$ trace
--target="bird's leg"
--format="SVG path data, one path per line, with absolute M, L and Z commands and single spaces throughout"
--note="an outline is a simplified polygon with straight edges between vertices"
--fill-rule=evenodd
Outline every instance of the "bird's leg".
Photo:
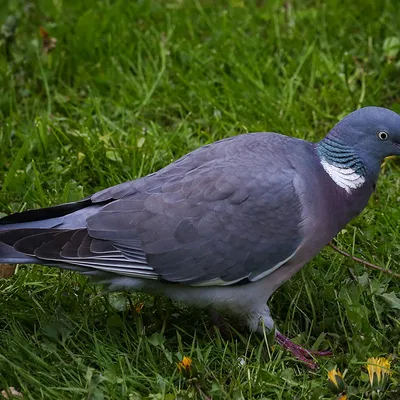
M 209 313 L 213 326 L 217 328 L 218 330 L 223 336 L 229 332 L 229 326 L 227 322 L 217 310 L 211 309 Z
M 311 369 L 316 369 L 318 366 L 313 357 L 328 356 L 332 355 L 332 351 L 315 351 L 306 349 L 292 341 L 277 330 L 275 329 L 275 325 L 270 313 L 269 308 L 266 306 L 248 315 L 247 323 L 251 330 L 256 330 L 261 333 L 265 330 L 270 331 L 275 330 L 275 338 L 277 343 L 290 352 L 291 352 L 294 357 L 303 362 Z
M 211 309 L 209 312 L 212 324 L 219 330 L 223 337 L 231 333 L 231 328 L 241 333 L 244 327 L 243 322 L 239 319 L 233 319 L 231 318 L 227 319 L 219 312 L 217 310 Z
M 282 334 L 278 331 L 276 331 L 275 336 L 277 343 L 281 345 L 285 349 L 291 352 L 293 356 L 302 361 L 311 369 L 315 369 L 318 367 L 317 363 L 312 359 L 318 355 L 319 357 L 324 356 L 328 356 L 332 355 L 332 351 L 318 351 L 310 350 L 306 349 L 299 345 L 293 342 L 288 338 Z
M 224 322 L 222 317 L 220 313 L 217 311 L 213 309 L 212 308 L 209 312 L 212 324 L 218 328 L 219 329 L 223 327 L 224 326 L 223 323 Z

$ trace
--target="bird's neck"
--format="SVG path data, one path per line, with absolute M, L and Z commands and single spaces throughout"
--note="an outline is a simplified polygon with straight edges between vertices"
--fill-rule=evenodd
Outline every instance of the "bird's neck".
M 367 171 L 362 160 L 355 150 L 344 143 L 338 138 L 333 135 L 328 135 L 316 145 L 317 154 L 324 169 L 334 182 L 349 193 L 363 185 L 367 179 Z

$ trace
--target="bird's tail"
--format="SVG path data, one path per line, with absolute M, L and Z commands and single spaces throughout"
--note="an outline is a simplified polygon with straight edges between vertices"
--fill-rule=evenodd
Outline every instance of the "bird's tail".
M 90 205 L 90 200 L 84 198 L 81 202 L 69 203 L 57 206 L 35 210 L 25 211 L 20 213 L 16 213 L 0 219 L 0 263 L 18 264 L 22 263 L 31 264 L 44 264 L 43 260 L 37 258 L 31 254 L 26 254 L 16 250 L 15 246 L 19 240 L 30 239 L 34 240 L 35 235 L 53 230 L 78 229 L 84 226 L 85 219 L 90 213 L 95 211 L 96 207 L 89 209 L 85 207 Z
M 6 244 L 0 241 L 0 263 L 11 264 L 41 264 L 41 261 L 35 257 L 29 256 L 20 252 L 16 251 L 13 247 Z
M 38 234 L 40 231 L 44 232 L 48 229 L 56 227 L 63 222 L 60 217 L 41 220 L 34 220 L 15 218 L 20 214 L 14 214 L 10 216 L 0 219 L 0 263 L 17 264 L 43 264 L 40 260 L 34 256 L 25 254 L 18 251 L 14 248 L 14 244 L 19 240 L 23 239 L 32 235 L 37 230 Z

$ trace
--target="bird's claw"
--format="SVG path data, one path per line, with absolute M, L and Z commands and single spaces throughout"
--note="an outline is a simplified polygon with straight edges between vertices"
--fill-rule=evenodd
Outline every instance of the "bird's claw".
M 330 351 L 322 351 L 308 350 L 293 342 L 288 338 L 283 335 L 279 332 L 276 332 L 275 336 L 278 343 L 285 349 L 291 352 L 293 355 L 295 357 L 306 364 L 309 368 L 314 369 L 318 369 L 318 364 L 314 361 L 314 357 L 331 356 L 333 353 Z

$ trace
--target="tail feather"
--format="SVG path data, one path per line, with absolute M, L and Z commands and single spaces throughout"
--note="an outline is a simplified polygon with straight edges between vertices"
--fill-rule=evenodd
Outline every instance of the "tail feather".
M 28 264 L 43 264 L 40 260 L 35 257 L 29 256 L 20 252 L 16 251 L 13 247 L 6 244 L 0 241 L 0 263 L 17 264 L 27 263 Z
M 45 265 L 57 267 L 62 269 L 67 270 L 78 272 L 82 274 L 88 274 L 93 273 L 97 274 L 101 276 L 97 271 L 91 268 L 87 268 L 80 266 L 54 262 L 46 260 L 42 260 L 38 258 L 24 254 L 15 250 L 14 248 L 4 243 L 0 243 L 0 263 L 9 264 L 30 264 Z
M 16 214 L 0 219 L 0 263 L 19 264 L 42 264 L 76 271 L 81 273 L 100 277 L 116 275 L 125 275 L 132 277 L 151 279 L 157 279 L 157 275 L 147 263 L 145 254 L 138 239 L 126 240 L 121 244 L 127 248 L 119 250 L 118 243 L 91 236 L 87 227 L 87 219 L 94 216 L 105 203 L 93 204 L 88 200 L 80 202 Z
M 85 199 L 75 203 L 69 203 L 47 208 L 35 210 L 31 210 L 13 214 L 0 219 L 0 263 L 20 264 L 50 264 L 30 253 L 25 251 L 19 251 L 17 243 L 26 240 L 34 242 L 34 237 L 44 233 L 53 234 L 70 230 L 86 228 L 86 218 L 96 212 L 101 205 L 91 205 L 91 199 Z M 58 267 L 78 270 L 82 268 L 69 267 L 61 263 L 56 262 L 51 264 Z
M 77 202 L 67 203 L 51 207 L 42 208 L 33 210 L 29 210 L 9 215 L 0 219 L 0 225 L 4 225 L 17 224 L 31 222 L 37 222 L 45 220 L 60 218 L 77 211 L 86 208 L 92 204 L 90 198 L 86 198 L 82 200 Z
M 55 217 L 52 216 L 53 212 L 49 214 L 45 213 L 36 213 L 36 211 L 43 211 L 39 210 L 28 211 L 11 215 L 0 219 L 0 232 L 24 229 L 56 229 L 65 230 L 69 229 L 73 230 L 86 228 L 86 219 L 97 212 L 102 206 L 101 204 L 88 207 L 79 209 L 79 210 L 59 216 Z M 34 219 L 31 214 L 38 216 L 47 216 L 47 218 L 39 219 Z M 27 216 L 26 220 L 22 219 L 23 214 Z M 46 208 L 42 210 L 50 210 L 53 208 Z

